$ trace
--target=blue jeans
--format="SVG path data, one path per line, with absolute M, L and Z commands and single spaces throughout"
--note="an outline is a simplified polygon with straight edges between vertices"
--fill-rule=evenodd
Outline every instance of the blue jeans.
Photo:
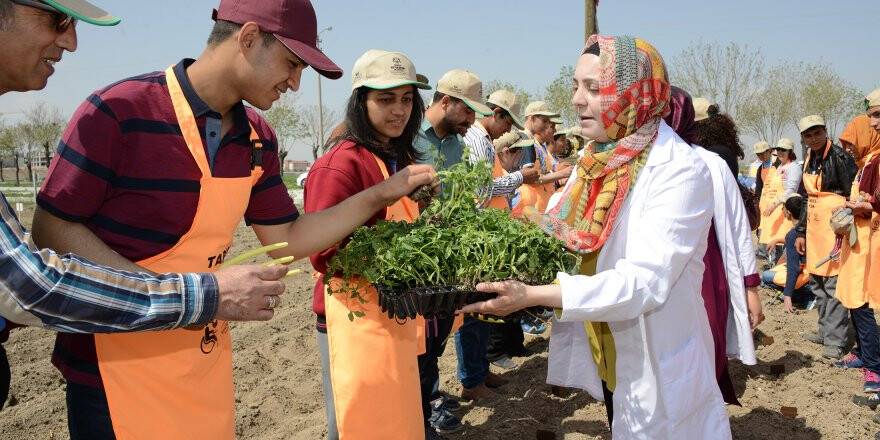
M 851 318 L 855 330 L 857 343 L 856 352 L 864 363 L 865 368 L 875 373 L 880 374 L 880 335 L 878 335 L 877 325 L 873 310 L 866 304 L 861 307 L 850 310 Z
M 797 279 L 800 271 L 799 268 L 804 260 L 804 256 L 800 255 L 795 248 L 795 242 L 797 238 L 797 233 L 794 227 L 786 235 L 784 244 L 787 270 L 787 276 L 785 285 L 783 291 L 783 296 L 792 296 L 796 287 Z
M 439 386 L 439 368 L 438 361 L 445 350 L 446 342 L 454 321 L 454 315 L 449 316 L 426 319 L 426 329 L 426 352 L 418 357 L 423 412 L 426 426 L 431 415 L 431 407 L 430 402 L 436 397 Z
M 489 362 L 487 358 L 487 352 L 491 324 L 481 321 L 470 316 L 465 316 L 462 327 L 455 335 L 456 350 L 458 362 L 458 377 L 464 388 L 474 388 L 485 382 L 489 372 Z

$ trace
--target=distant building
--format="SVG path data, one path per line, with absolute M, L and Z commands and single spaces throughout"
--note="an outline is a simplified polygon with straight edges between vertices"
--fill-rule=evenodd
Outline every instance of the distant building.
M 308 170 L 313 162 L 308 161 L 296 160 L 285 160 L 283 168 L 285 172 L 304 172 Z

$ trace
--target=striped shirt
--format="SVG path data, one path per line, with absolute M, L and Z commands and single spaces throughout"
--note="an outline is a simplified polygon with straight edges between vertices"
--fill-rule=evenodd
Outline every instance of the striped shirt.
M 168 274 L 155 276 L 119 271 L 97 265 L 74 255 L 59 255 L 48 249 L 39 250 L 34 245 L 4 196 L 0 193 L 0 298 L 2 316 L 10 321 L 25 324 L 40 324 L 49 329 L 64 332 L 93 333 L 164 329 L 207 324 L 215 315 L 218 304 L 218 289 L 216 279 L 212 274 Z
M 490 165 L 495 163 L 495 150 L 489 134 L 478 120 L 469 128 L 464 138 L 465 142 L 469 149 L 469 156 L 471 163 L 476 163 L 480 161 L 487 161 Z M 492 196 L 505 196 L 513 194 L 523 183 L 523 176 L 521 171 L 515 171 L 504 176 L 493 179 L 492 192 Z

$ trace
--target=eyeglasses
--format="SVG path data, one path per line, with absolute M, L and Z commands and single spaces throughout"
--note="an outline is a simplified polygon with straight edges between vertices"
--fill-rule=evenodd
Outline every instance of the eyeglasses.
M 68 29 L 76 24 L 76 19 L 43 2 L 31 0 L 9 0 L 13 3 L 34 8 L 51 13 L 53 18 L 55 29 L 59 34 L 67 32 Z

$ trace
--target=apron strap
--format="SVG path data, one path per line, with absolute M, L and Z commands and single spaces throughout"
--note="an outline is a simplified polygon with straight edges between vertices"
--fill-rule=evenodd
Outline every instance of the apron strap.
M 178 123 L 183 137 L 192 155 L 204 177 L 211 176 L 211 170 L 204 150 L 205 150 L 195 118 L 183 92 L 179 82 L 174 72 L 173 66 L 166 68 L 166 81 L 169 93 Z
M 410 218 L 414 219 L 418 217 L 418 213 L 417 206 L 413 203 L 401 203 L 404 209 Z M 384 162 L 377 156 L 371 152 L 370 153 L 379 167 L 384 179 L 387 180 L 390 176 L 386 166 Z M 415 212 L 413 209 L 413 205 L 415 205 Z

